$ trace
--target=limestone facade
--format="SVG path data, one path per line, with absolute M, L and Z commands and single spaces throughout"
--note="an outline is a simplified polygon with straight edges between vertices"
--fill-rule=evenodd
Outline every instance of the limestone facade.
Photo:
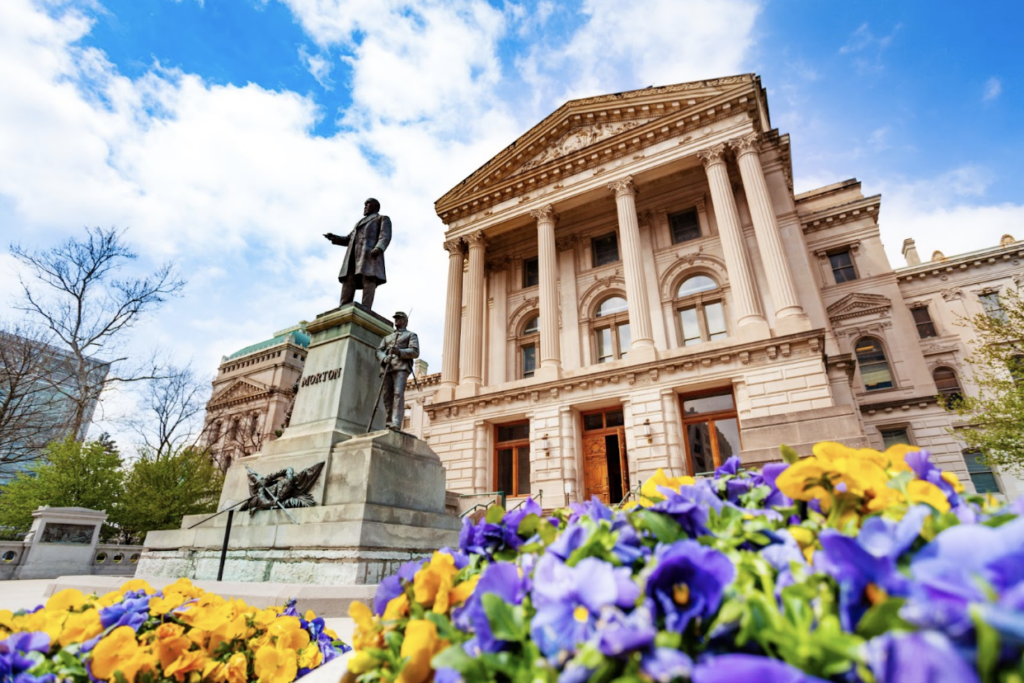
M 954 300 L 944 296 L 958 277 L 966 314 L 976 304 L 974 291 L 1007 285 L 1020 274 L 1018 242 L 968 268 L 890 267 L 879 236 L 880 196 L 864 197 L 856 179 L 794 195 L 789 136 L 771 127 L 765 90 L 754 74 L 569 101 L 438 200 L 449 264 L 442 370 L 415 394 L 411 423 L 446 465 L 448 489 L 466 494 L 502 490 L 511 496 L 534 495 L 548 508 L 596 495 L 615 502 L 660 467 L 675 475 L 707 472 L 735 452 L 751 467 L 777 458 L 781 442 L 805 454 L 820 439 L 881 448 L 884 440 L 911 439 L 935 452 L 940 463 L 971 486 L 961 446 L 950 432 L 954 419 L 939 406 L 933 370 L 939 362 L 959 369 L 969 332 L 946 329 Z M 913 307 L 933 301 L 940 337 L 919 339 Z

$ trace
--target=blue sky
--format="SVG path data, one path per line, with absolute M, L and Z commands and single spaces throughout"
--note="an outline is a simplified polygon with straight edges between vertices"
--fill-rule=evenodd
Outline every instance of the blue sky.
M 768 92 L 773 125 L 791 135 L 797 191 L 857 176 L 869 193 L 882 192 L 882 237 L 895 266 L 903 237 L 914 237 L 923 256 L 938 248 L 949 254 L 994 245 L 1005 231 L 1024 237 L 1024 128 L 1024 64 L 1019 43 L 1024 4 L 1017 2 L 805 2 L 745 0 L 589 0 L 562 2 L 459 0 L 4 0 L 0 10 L 0 241 L 44 246 L 91 225 L 124 227 L 141 256 L 139 268 L 173 260 L 191 282 L 185 294 L 137 329 L 135 349 L 161 348 L 211 375 L 220 357 L 336 304 L 339 254 L 319 235 L 344 230 L 359 216 L 365 196 L 377 196 L 395 223 L 396 239 L 387 256 L 391 281 L 378 292 L 378 309 L 414 308 L 413 321 L 433 370 L 439 369 L 446 260 L 433 201 L 568 98 L 747 72 L 759 73 Z M 16 281 L 10 258 L 0 255 L 0 316 L 12 315 Z

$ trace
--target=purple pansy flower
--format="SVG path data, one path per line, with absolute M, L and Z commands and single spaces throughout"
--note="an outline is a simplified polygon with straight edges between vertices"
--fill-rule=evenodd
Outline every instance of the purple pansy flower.
M 11 634 L 7 639 L 0 641 L 0 681 L 18 683 L 41 683 L 55 680 L 53 673 L 40 677 L 33 676 L 27 672 L 35 666 L 35 661 L 25 656 L 30 652 L 48 653 L 51 641 L 48 634 L 41 632 L 22 632 Z
M 379 585 L 374 597 L 373 610 L 377 616 L 383 615 L 388 603 L 404 592 L 403 581 L 410 584 L 414 579 L 415 575 L 427 560 L 419 559 L 403 563 L 396 574 L 383 579 Z M 449 550 L 449 554 L 456 555 Z M 458 565 L 458 557 L 455 564 Z
M 531 625 L 531 635 L 542 653 L 550 657 L 564 651 L 573 653 L 577 646 L 595 635 L 598 617 L 605 608 L 616 606 L 625 608 L 632 607 L 639 595 L 639 589 L 632 580 L 630 568 L 617 568 L 598 558 L 585 558 L 574 567 L 569 567 L 552 555 L 545 555 L 537 563 L 534 573 L 533 601 L 536 612 Z
M 678 493 L 670 490 L 666 487 L 659 487 L 659 492 L 666 498 L 649 509 L 671 516 L 691 538 L 710 534 L 707 526 L 710 508 L 718 511 L 722 510 L 723 502 L 712 489 L 710 481 L 701 481 L 694 485 L 681 486 Z
M 918 479 L 930 482 L 939 488 L 948 498 L 951 506 L 957 507 L 961 499 L 952 486 L 942 478 L 942 470 L 932 462 L 928 451 L 923 450 L 915 452 L 910 452 L 905 455 L 905 462 L 914 472 Z
M 543 512 L 541 506 L 531 498 L 526 499 L 521 506 L 514 510 L 506 513 L 503 518 L 502 523 L 517 534 L 520 523 L 531 514 L 542 516 Z
M 690 677 L 693 667 L 693 661 L 688 655 L 676 649 L 661 647 L 657 647 L 642 655 L 640 667 L 642 671 L 649 676 L 657 683 L 669 683 L 677 679 Z
M 106 629 L 129 625 L 135 632 L 149 618 L 149 596 L 133 598 L 128 598 L 102 609 L 99 614 L 102 626 Z M 289 605 L 295 604 L 293 600 Z
M 570 524 L 577 522 L 581 518 L 586 517 L 595 522 L 599 522 L 603 520 L 612 520 L 613 514 L 611 510 L 606 506 L 594 495 L 590 501 L 570 503 L 569 507 L 572 512 L 568 520 Z
M 973 666 L 969 665 L 944 635 L 933 630 L 913 633 L 886 634 L 872 640 L 867 646 L 868 662 L 877 683 L 976 683 L 980 680 Z
M 693 671 L 692 678 L 693 683 L 734 683 L 740 681 L 757 681 L 757 683 L 826 683 L 821 679 L 810 675 L 785 662 L 762 656 L 747 654 L 727 654 L 708 658 L 699 662 Z
M 504 647 L 505 643 L 494 638 L 488 618 L 481 601 L 485 594 L 495 594 L 508 604 L 517 605 L 521 603 L 526 592 L 525 586 L 520 576 L 520 568 L 513 563 L 499 563 L 490 564 L 484 571 L 472 595 L 463 606 L 456 609 L 453 613 L 453 623 L 462 630 L 475 632 L 475 636 L 465 644 L 464 649 L 472 656 L 476 656 L 483 652 L 498 652 Z
M 650 607 L 642 606 L 627 614 L 617 610 L 610 610 L 602 617 L 598 632 L 597 645 L 599 651 L 606 656 L 614 657 L 646 649 L 653 645 L 657 632 L 654 626 Z
M 655 553 L 657 564 L 647 581 L 647 594 L 654 601 L 656 616 L 664 620 L 666 630 L 682 633 L 693 619 L 708 619 L 716 613 L 720 605 L 725 589 L 735 578 L 735 569 L 729 558 L 719 551 L 702 545 L 693 540 L 683 540 L 669 546 L 660 546 Z

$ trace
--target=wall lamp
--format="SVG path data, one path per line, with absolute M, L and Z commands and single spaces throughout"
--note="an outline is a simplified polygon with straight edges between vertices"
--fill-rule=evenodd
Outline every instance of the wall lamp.
M 540 447 L 546 457 L 549 457 L 550 444 L 549 441 L 548 434 L 544 434 L 540 441 Z
M 645 420 L 642 426 L 642 436 L 646 438 L 649 445 L 653 442 L 652 432 L 650 423 L 649 419 L 645 419 Z

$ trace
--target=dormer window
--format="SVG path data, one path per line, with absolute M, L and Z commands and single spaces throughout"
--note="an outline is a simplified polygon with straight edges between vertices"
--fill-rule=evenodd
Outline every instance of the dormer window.
M 836 284 L 852 281 L 858 279 L 854 266 L 850 249 L 845 249 L 841 251 L 834 252 L 828 255 Z
M 532 258 L 524 259 L 522 272 L 523 278 L 522 285 L 523 289 L 539 285 L 539 262 L 537 256 Z
M 619 254 L 617 236 L 616 232 L 612 232 L 592 239 L 592 254 L 593 266 L 596 267 L 613 263 L 619 262 L 620 258 Z
M 668 215 L 670 229 L 672 238 L 672 243 L 677 244 L 696 239 L 701 238 L 701 233 L 697 210 L 693 209 Z

